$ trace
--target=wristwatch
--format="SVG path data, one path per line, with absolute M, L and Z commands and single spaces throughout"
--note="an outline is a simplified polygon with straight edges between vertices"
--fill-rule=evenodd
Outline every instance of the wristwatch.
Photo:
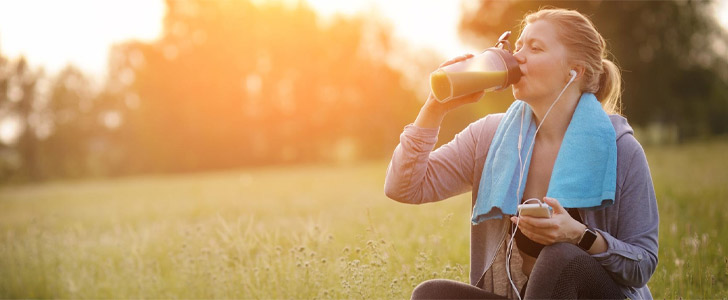
M 586 251 L 587 251 L 591 248 L 597 237 L 597 233 L 593 230 L 587 226 L 580 240 L 577 245 L 582 249 Z

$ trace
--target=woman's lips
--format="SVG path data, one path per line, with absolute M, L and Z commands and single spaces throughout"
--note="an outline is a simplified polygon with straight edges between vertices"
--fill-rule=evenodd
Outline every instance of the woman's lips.
M 513 84 L 517 84 L 521 82 L 525 76 L 525 75 L 522 74 L 519 78 L 518 81 L 517 81 Z
M 522 84 L 525 77 L 525 75 L 523 75 L 518 79 L 519 80 L 512 85 L 516 86 L 520 85 Z

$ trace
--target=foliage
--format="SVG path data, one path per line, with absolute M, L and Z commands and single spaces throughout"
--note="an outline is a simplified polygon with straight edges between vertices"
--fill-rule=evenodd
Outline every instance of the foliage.
M 612 60 L 616 61 L 623 71 L 623 113 L 628 116 L 632 124 L 644 126 L 654 122 L 667 126 L 677 126 L 680 140 L 711 135 L 728 133 L 728 124 L 725 120 L 728 110 L 728 35 L 713 16 L 713 2 L 708 1 L 481 1 L 470 7 L 466 7 L 460 26 L 464 36 L 476 43 L 487 43 L 508 29 L 518 33 L 521 21 L 527 12 L 550 6 L 577 10 L 590 17 L 597 29 L 607 41 Z
M 134 42 L 116 46 L 111 64 L 112 85 L 118 85 L 120 95 L 141 98 L 138 109 L 130 111 L 130 136 L 137 147 L 129 156 L 156 170 L 181 171 L 276 163 L 331 161 L 338 143 L 349 143 L 358 150 L 357 158 L 379 157 L 392 150 L 387 146 L 395 141 L 405 119 L 411 118 L 418 105 L 412 92 L 402 88 L 402 75 L 385 63 L 385 55 L 391 51 L 386 28 L 363 17 L 335 18 L 330 25 L 322 25 L 310 8 L 301 5 L 292 7 L 279 3 L 254 5 L 246 1 L 168 1 L 168 13 L 165 19 L 165 34 L 159 40 L 149 44 Z
M 294 5 L 283 1 L 254 4 L 249 1 L 191 1 L 169 1 L 162 37 L 152 42 L 130 41 L 114 46 L 110 55 L 108 80 L 97 92 L 85 76 L 71 65 L 52 79 L 29 70 L 23 60 L 15 63 L 3 59 L 0 86 L 23 90 L 21 99 L 10 99 L 0 92 L 0 119 L 7 114 L 19 115 L 24 129 L 20 140 L 2 144 L 7 151 L 0 153 L 1 182 L 20 182 L 62 177 L 68 178 L 162 172 L 177 172 L 289 163 L 332 162 L 380 158 L 390 153 L 402 127 L 413 119 L 421 103 L 407 85 L 402 72 L 387 63 L 394 50 L 388 27 L 380 19 L 363 16 L 335 17 L 325 22 L 301 1 Z

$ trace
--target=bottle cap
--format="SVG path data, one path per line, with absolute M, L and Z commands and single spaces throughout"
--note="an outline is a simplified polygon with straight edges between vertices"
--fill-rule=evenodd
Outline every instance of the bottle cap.
M 511 45 L 508 39 L 511 33 L 510 31 L 506 31 L 500 36 L 498 41 L 494 47 L 488 48 L 484 51 L 492 51 L 496 53 L 502 60 L 505 66 L 507 74 L 506 81 L 499 90 L 503 90 L 512 84 L 517 83 L 522 75 L 519 64 L 515 58 L 512 53 Z

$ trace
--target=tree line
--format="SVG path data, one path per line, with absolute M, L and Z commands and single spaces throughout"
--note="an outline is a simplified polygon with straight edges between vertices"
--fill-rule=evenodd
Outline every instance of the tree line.
M 390 26 L 370 14 L 323 19 L 302 2 L 293 3 L 277 2 L 258 4 L 247 1 L 168 1 L 162 36 L 151 42 L 129 41 L 113 46 L 109 56 L 107 82 L 95 89 L 87 75 L 71 65 L 52 77 L 29 67 L 26 59 L 10 59 L 0 55 L 0 183 L 68 178 L 196 171 L 295 163 L 328 163 L 340 161 L 386 158 L 396 145 L 403 126 L 413 121 L 423 101 L 423 90 L 428 74 L 443 58 L 423 53 L 406 53 L 391 35 Z M 725 33 L 707 15 L 708 3 L 681 2 L 569 2 L 553 4 L 577 9 L 590 15 L 606 39 L 624 71 L 624 112 L 633 124 L 665 123 L 677 125 L 681 140 L 728 132 L 728 100 Z M 462 35 L 476 45 L 488 48 L 502 31 L 517 29 L 517 20 L 541 3 L 527 1 L 517 2 L 483 1 L 465 11 L 461 27 Z M 447 142 L 455 133 L 486 113 L 505 109 L 512 100 L 508 91 L 491 95 L 493 102 L 454 111 L 441 129 L 440 143 Z M 396 54 L 414 66 L 410 69 L 396 67 L 389 61 Z M 412 78 L 421 78 L 420 85 L 411 83 Z

